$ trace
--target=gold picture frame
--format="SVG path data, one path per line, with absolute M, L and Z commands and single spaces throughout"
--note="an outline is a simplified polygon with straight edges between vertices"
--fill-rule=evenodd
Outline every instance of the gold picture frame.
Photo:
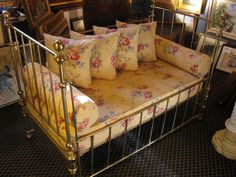
M 159 7 L 168 8 L 166 9 L 176 10 L 177 2 L 179 0 L 155 0 L 155 4 Z
M 51 11 L 48 0 L 21 0 L 22 3 L 27 17 L 30 29 L 31 30 L 32 30 L 36 27 L 43 23 L 50 15 Z
M 236 73 L 236 49 L 228 46 L 224 46 L 221 52 L 216 68 L 222 71 L 224 71 L 228 73 L 232 73 L 234 70 Z
M 195 14 L 199 14 L 204 13 L 206 4 L 206 0 L 179 0 L 178 2 L 177 9 L 181 11 L 189 12 Z

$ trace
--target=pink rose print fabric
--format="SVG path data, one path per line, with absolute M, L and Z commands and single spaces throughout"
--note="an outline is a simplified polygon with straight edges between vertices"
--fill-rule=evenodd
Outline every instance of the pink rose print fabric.
M 51 86 L 50 78 L 50 74 L 47 68 L 37 63 L 34 63 L 35 72 L 38 77 L 36 78 L 36 82 L 29 82 L 30 80 L 33 81 L 33 69 L 32 64 L 28 64 L 25 68 L 23 72 L 25 81 L 26 81 L 27 100 L 32 104 L 35 105 L 35 108 L 39 113 L 42 109 L 42 114 L 46 117 L 51 120 L 51 122 L 55 129 L 58 126 L 61 132 L 65 131 L 65 121 L 62 100 L 60 81 L 59 77 L 55 74 L 51 72 L 52 80 L 52 87 Z M 72 85 L 73 99 L 71 101 L 71 92 L 68 85 L 66 90 L 67 110 L 69 118 L 69 121 L 71 125 L 71 129 L 74 129 L 73 126 L 77 127 L 78 131 L 82 131 L 92 126 L 98 119 L 99 115 L 98 108 L 94 101 L 74 87 Z M 73 100 L 75 111 L 73 115 L 73 112 L 72 102 Z M 37 96 L 33 104 L 32 99 L 31 98 Z M 52 89 L 54 94 L 54 101 L 52 95 Z M 44 78 L 43 80 L 41 76 L 43 74 Z M 49 110 L 45 107 L 48 106 Z M 55 100 L 55 108 L 54 106 L 54 102 Z M 74 124 L 76 121 L 76 125 Z
M 157 57 L 185 70 L 199 77 L 203 77 L 208 73 L 211 63 L 211 58 L 207 55 L 193 50 L 185 47 L 156 35 L 155 39 L 156 51 Z
M 64 65 L 64 69 L 65 79 L 68 80 L 72 81 L 76 86 L 85 88 L 89 88 L 91 83 L 91 79 L 90 62 L 91 52 L 96 42 L 96 39 L 90 40 L 76 40 L 59 37 L 46 34 L 44 34 L 45 44 L 48 48 L 54 51 L 53 42 L 56 40 L 61 39 L 65 46 L 65 48 L 62 52 L 63 55 L 65 59 Z M 53 72 L 57 74 L 59 74 L 59 69 L 58 64 L 55 60 L 54 56 L 47 54 L 47 58 L 48 64 Z
M 166 97 L 199 81 L 199 78 L 195 76 L 161 60 L 157 60 L 153 62 L 141 62 L 138 71 L 125 71 L 118 74 L 118 78 L 112 82 L 99 79 L 94 80 L 92 87 L 93 89 L 88 90 L 84 89 L 82 91 L 94 100 L 98 107 L 100 113 L 99 118 L 96 124 L 84 133 L 95 131 L 99 128 L 106 126 L 111 123 L 118 120 L 123 117 L 143 108 Z M 129 130 L 139 125 L 140 118 L 140 114 L 131 116 L 127 119 L 120 122 L 112 127 L 111 137 L 114 138 L 124 133 L 125 128 Z M 157 108 L 151 107 L 143 112 L 143 123 L 149 120 L 154 116 L 160 115 L 165 112 L 167 102 L 165 101 L 159 104 L 155 107 Z M 106 142 L 109 135 L 109 130 L 107 129 L 99 133 L 94 136 L 95 145 L 99 145 Z M 172 108 L 177 102 L 179 96 L 174 96 L 169 100 L 168 109 Z M 83 152 L 89 151 L 90 145 L 90 138 L 88 140 L 81 142 L 85 148 Z M 182 102 L 188 98 L 188 91 L 184 91 L 181 95 L 178 102 Z M 195 95 L 198 88 L 198 86 L 191 87 L 190 96 Z
M 140 27 L 138 41 L 138 60 L 145 61 L 154 61 L 156 60 L 155 43 L 154 43 L 156 27 L 157 23 L 155 22 L 148 23 L 134 24 L 128 24 L 124 22 L 116 21 L 116 26 L 119 28 L 125 28 L 134 26 L 138 26 Z
M 119 71 L 128 70 L 137 70 L 138 68 L 138 61 L 137 57 L 138 51 L 138 39 L 140 26 L 134 26 L 126 28 L 113 29 L 113 30 L 107 28 L 101 27 L 93 26 L 93 31 L 94 29 L 95 34 L 105 34 L 110 33 L 115 31 L 119 31 L 120 33 L 120 37 L 118 43 L 117 54 L 116 63 L 116 67 Z
M 105 79 L 111 80 L 116 78 L 116 69 L 115 65 L 117 57 L 117 51 L 118 41 L 120 36 L 120 32 L 116 32 L 107 34 L 95 35 L 83 35 L 79 33 L 72 31 L 70 31 L 70 35 L 72 39 L 80 40 L 82 39 L 91 40 L 96 39 L 97 41 L 92 49 L 91 53 L 90 64 L 91 74 L 92 78 L 96 78 Z

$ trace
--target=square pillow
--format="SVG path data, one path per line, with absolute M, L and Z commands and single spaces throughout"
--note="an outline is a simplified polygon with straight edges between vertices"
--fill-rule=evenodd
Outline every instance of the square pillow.
M 117 47 L 120 34 L 119 32 L 112 33 L 108 34 L 96 35 L 85 35 L 72 31 L 70 31 L 70 37 L 73 39 L 79 39 L 79 40 L 83 39 L 87 39 L 87 40 L 91 39 L 95 39 L 97 40 L 91 54 L 90 63 L 91 76 L 95 78 L 106 79 L 113 80 L 116 76 L 116 69 L 115 64 L 117 56 Z
M 138 63 L 137 56 L 138 46 L 139 26 L 135 26 L 127 28 L 114 29 L 110 29 L 103 27 L 101 27 L 93 26 L 93 31 L 94 29 L 95 34 L 106 34 L 118 31 L 120 32 L 120 36 L 118 44 L 117 55 L 116 68 L 119 70 L 137 70 L 138 68 Z
M 91 82 L 90 63 L 91 51 L 94 46 L 96 42 L 96 40 L 76 40 L 60 37 L 44 34 L 45 43 L 46 47 L 47 47 L 53 51 L 55 51 L 53 44 L 55 40 L 60 40 L 64 43 L 65 47 L 61 54 L 63 54 L 65 58 L 64 65 L 64 75 L 66 80 L 69 80 L 73 82 L 73 84 L 79 87 L 88 88 L 90 87 Z M 57 62 L 55 60 L 54 56 L 48 54 L 47 56 L 47 60 L 48 64 L 53 72 L 57 74 L 59 74 L 59 66 Z
M 138 42 L 138 60 L 147 61 L 155 61 L 156 59 L 155 45 L 154 41 L 156 29 L 157 23 L 155 22 L 149 22 L 151 23 L 146 23 L 138 24 L 140 27 Z M 123 22 L 117 21 L 116 20 L 116 24 L 117 28 L 125 28 L 133 26 L 137 26 L 138 25 L 136 24 L 128 24 Z

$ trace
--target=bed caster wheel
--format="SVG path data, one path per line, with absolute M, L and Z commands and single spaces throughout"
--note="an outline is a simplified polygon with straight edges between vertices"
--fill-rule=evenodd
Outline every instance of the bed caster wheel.
M 76 174 L 77 170 L 77 167 L 76 160 L 69 160 L 68 163 L 68 168 L 67 168 L 70 175 L 72 175 Z
M 202 105 L 202 109 L 205 110 L 206 108 L 206 106 L 204 105 Z
M 26 134 L 26 138 L 28 139 L 32 139 L 32 138 L 34 134 L 34 129 L 27 131 Z
M 202 121 L 203 119 L 202 115 L 201 117 L 200 115 L 198 118 L 199 121 Z

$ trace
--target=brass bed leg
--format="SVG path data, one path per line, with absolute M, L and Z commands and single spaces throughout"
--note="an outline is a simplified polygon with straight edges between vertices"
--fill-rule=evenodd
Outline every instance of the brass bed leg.
M 68 160 L 68 163 L 67 168 L 69 172 L 71 175 L 76 174 L 77 170 L 77 166 L 76 159 L 72 159 Z
M 18 67 L 19 62 L 16 57 L 15 50 L 16 45 L 19 45 L 17 38 L 17 34 L 15 37 L 16 44 L 14 43 L 13 42 L 12 33 L 11 29 L 12 25 L 10 21 L 9 22 L 10 14 L 10 13 L 6 11 L 3 13 L 4 23 L 5 27 L 6 27 L 9 39 L 9 44 L 13 58 L 13 64 L 15 72 L 18 89 L 18 94 L 20 97 L 19 104 L 21 108 L 21 111 L 22 115 L 25 119 L 26 125 L 27 123 L 26 105 L 25 98 L 23 90 L 22 92 L 21 80 L 20 75 L 18 71 L 19 65 Z M 32 125 L 31 123 L 31 128 L 26 130 L 26 137 L 29 139 L 31 139 L 33 135 L 34 129 L 33 130 Z M 27 124 L 26 127 L 27 129 Z M 19 48 L 18 49 L 19 51 Z
M 77 167 L 77 161 L 76 154 L 74 152 L 74 146 L 71 144 L 67 144 L 67 148 L 69 151 L 69 155 L 67 161 L 67 166 L 68 172 L 72 175 L 76 174 L 78 168 Z
M 21 112 L 22 116 L 25 120 L 25 125 L 26 133 L 25 135 L 27 139 L 32 139 L 33 136 L 35 131 L 32 124 L 32 120 L 30 120 L 28 118 L 26 112 L 26 104 L 24 99 L 22 98 L 21 98 L 19 102 L 19 104 L 21 108 Z M 23 95 L 23 91 L 21 95 L 19 90 L 18 94 L 22 97 L 24 96 Z M 30 121 L 30 123 L 28 122 Z
M 202 119 L 203 121 L 203 114 L 204 116 L 206 111 L 207 105 L 206 107 L 208 99 L 210 90 L 210 84 L 208 83 L 206 87 L 205 85 L 205 92 L 203 89 L 203 93 L 200 105 L 200 110 L 201 114 L 200 117 L 199 115 L 197 119 L 201 121 Z

